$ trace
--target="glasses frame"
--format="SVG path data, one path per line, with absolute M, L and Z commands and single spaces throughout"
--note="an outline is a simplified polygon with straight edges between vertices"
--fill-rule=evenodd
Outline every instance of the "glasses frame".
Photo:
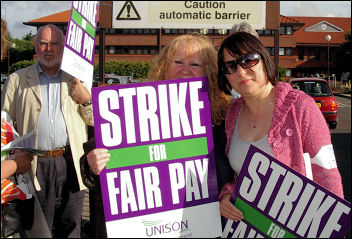
M 43 49 L 49 47 L 49 46 L 54 48 L 57 47 L 61 46 L 63 45 L 63 41 L 52 42 L 48 42 L 43 40 L 38 40 L 40 41 L 37 41 L 38 46 Z
M 237 60 L 227 61 L 229 62 L 225 62 L 224 61 L 225 65 L 223 69 L 224 74 L 227 75 L 234 74 L 237 70 L 237 66 L 240 65 L 243 69 L 247 69 L 252 67 L 258 64 L 262 58 L 259 53 L 251 53 L 240 56 Z

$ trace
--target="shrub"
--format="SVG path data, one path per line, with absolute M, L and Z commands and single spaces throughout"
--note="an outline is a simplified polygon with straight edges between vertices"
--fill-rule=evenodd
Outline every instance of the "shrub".
M 279 81 L 284 81 L 285 83 L 285 78 L 287 70 L 288 69 L 281 67 L 283 66 L 279 66 Z
M 151 63 L 149 62 L 144 63 L 136 62 L 118 61 L 114 60 L 105 63 L 105 73 L 113 73 L 120 76 L 128 76 L 132 75 L 132 73 L 135 78 L 147 78 L 148 74 L 149 71 L 151 67 Z M 99 64 L 95 64 L 94 69 L 94 73 L 96 76 L 99 72 Z
M 26 67 L 31 65 L 35 63 L 35 61 L 31 60 L 21 60 L 23 61 L 19 61 L 15 63 L 10 66 L 10 73 L 14 72 L 18 70 Z

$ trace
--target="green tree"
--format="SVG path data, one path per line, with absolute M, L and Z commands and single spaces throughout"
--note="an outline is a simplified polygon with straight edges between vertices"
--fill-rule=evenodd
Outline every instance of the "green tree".
M 8 37 L 8 41 L 14 43 L 15 43 L 15 52 L 19 53 L 19 54 L 24 52 L 31 51 L 34 53 L 34 49 L 33 42 L 32 43 L 33 36 L 31 32 L 29 32 L 21 39 L 12 38 L 9 34 Z M 22 58 L 21 60 L 23 60 Z
M 332 61 L 333 64 L 337 72 L 350 72 L 351 70 L 350 65 L 352 61 L 351 46 L 351 30 L 349 30 L 347 34 L 345 36 L 346 42 L 345 42 L 341 45 L 333 52 Z
M 287 69 L 282 67 L 283 66 L 279 66 L 279 81 L 285 81 L 285 78 L 284 78 L 286 75 Z
M 121 76 L 129 76 L 133 75 L 136 78 L 147 78 L 148 73 L 151 67 L 151 63 L 149 62 L 144 63 L 123 61 L 112 60 L 112 61 L 105 62 L 105 73 L 112 73 Z M 99 64 L 95 64 L 94 67 L 94 75 L 98 75 L 99 71 Z
M 32 60 L 35 53 L 34 47 L 32 42 L 33 36 L 32 32 L 28 32 L 22 39 L 13 38 L 9 33 L 7 36 L 7 40 L 8 40 L 10 44 L 9 53 L 9 60 L 8 58 L 4 59 L 4 60 L 1 65 L 1 72 L 7 74 L 8 70 L 8 62 L 10 62 L 10 72 L 11 70 L 11 65 L 18 62 L 23 60 L 27 60 L 31 61 Z
M 22 39 L 28 41 L 32 41 L 32 40 L 34 36 L 32 33 L 32 31 L 31 31 L 25 35 Z
M 15 63 L 10 66 L 10 74 L 18 70 L 26 67 L 31 65 L 35 63 L 35 61 L 31 60 L 22 60 L 24 61 L 19 61 Z

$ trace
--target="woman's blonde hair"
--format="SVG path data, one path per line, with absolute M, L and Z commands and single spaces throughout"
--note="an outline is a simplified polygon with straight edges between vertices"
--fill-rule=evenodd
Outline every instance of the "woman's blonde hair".
M 8 42 L 6 38 L 7 34 L 7 28 L 6 23 L 1 17 L 1 60 L 2 62 L 5 57 L 7 53 L 8 46 Z
M 217 52 L 215 48 L 208 38 L 198 33 L 192 33 L 179 36 L 175 38 L 166 46 L 162 50 L 156 58 L 154 58 L 152 69 L 150 71 L 148 76 L 150 81 L 158 81 L 167 79 L 166 75 L 169 67 L 175 54 L 180 47 L 184 47 L 187 53 L 186 58 L 195 53 L 195 46 L 197 50 L 199 50 L 202 63 L 203 72 L 205 77 L 208 77 L 209 87 L 209 93 L 211 108 L 211 112 L 212 122 L 217 125 L 221 125 L 221 121 L 225 119 L 226 114 L 230 99 L 230 97 L 220 90 L 217 83 L 218 72 L 217 57 Z

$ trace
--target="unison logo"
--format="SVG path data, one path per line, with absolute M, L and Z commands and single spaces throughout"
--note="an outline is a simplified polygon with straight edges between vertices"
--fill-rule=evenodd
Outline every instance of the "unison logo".
M 173 233 L 181 233 L 185 231 L 189 230 L 188 220 L 183 221 L 179 221 L 163 223 L 163 222 L 164 221 L 160 220 L 158 221 L 143 221 L 143 223 L 146 227 L 146 236 L 150 237 L 164 234 Z

